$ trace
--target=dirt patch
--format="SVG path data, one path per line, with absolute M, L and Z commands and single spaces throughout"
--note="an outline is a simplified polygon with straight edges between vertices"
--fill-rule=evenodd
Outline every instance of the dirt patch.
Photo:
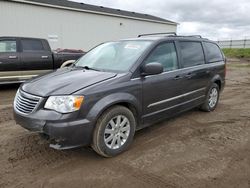
M 181 115 L 137 132 L 133 143 L 129 150 L 121 155 L 110 159 L 105 159 L 98 156 L 89 148 L 83 148 L 65 151 L 59 151 L 49 148 L 47 142 L 43 140 L 36 134 L 27 131 L 15 124 L 12 114 L 12 103 L 18 85 L 1 87 L 0 90 L 0 187 L 145 187 L 250 187 L 250 181 L 250 71 L 248 62 L 243 62 L 244 67 L 229 63 L 227 67 L 227 83 L 219 104 L 216 110 L 211 113 L 205 113 L 195 109 Z

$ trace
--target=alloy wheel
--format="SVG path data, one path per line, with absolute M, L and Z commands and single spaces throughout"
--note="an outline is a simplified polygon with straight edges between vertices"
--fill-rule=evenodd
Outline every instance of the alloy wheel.
M 217 103 L 218 99 L 218 90 L 216 88 L 212 88 L 212 90 L 210 91 L 208 103 L 209 103 L 209 107 L 212 108 L 214 108 Z
M 130 123 L 128 119 L 128 118 L 123 115 L 117 115 L 110 120 L 106 126 L 104 134 L 104 140 L 107 147 L 111 149 L 118 149 L 122 146 L 124 145 L 128 138 L 130 133 Z

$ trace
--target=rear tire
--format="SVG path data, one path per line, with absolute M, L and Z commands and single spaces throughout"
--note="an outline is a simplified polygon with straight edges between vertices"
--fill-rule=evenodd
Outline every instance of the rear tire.
M 200 109 L 207 112 L 211 112 L 211 111 L 215 110 L 216 107 L 218 103 L 219 99 L 219 86 L 215 83 L 214 82 L 210 88 L 207 93 L 205 102 L 203 104 Z
M 125 151 L 129 146 L 132 143 L 135 131 L 136 126 L 136 122 L 133 114 L 128 108 L 121 106 L 114 106 L 104 112 L 100 117 L 97 122 L 93 135 L 92 148 L 100 155 L 106 157 L 113 157 Z

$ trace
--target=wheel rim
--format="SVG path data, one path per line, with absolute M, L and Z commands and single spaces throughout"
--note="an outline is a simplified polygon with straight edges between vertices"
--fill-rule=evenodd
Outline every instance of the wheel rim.
M 209 98 L 209 106 L 210 108 L 214 108 L 217 102 L 218 98 L 218 92 L 216 88 L 214 88 L 210 91 Z
M 104 131 L 104 140 L 107 147 L 111 149 L 118 149 L 122 146 L 124 145 L 127 140 L 130 133 L 130 123 L 127 117 L 126 117 L 122 115 L 120 115 L 113 117 L 108 123 Z

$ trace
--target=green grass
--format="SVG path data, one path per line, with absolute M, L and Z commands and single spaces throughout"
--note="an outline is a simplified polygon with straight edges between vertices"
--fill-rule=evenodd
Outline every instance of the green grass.
M 228 67 L 235 68 L 250 68 L 250 64 L 236 64 L 230 63 L 232 64 L 227 64 Z
M 225 49 L 222 49 L 226 57 L 233 58 L 250 58 L 250 48 L 243 49 L 237 48 L 231 49 L 227 48 L 223 48 Z

